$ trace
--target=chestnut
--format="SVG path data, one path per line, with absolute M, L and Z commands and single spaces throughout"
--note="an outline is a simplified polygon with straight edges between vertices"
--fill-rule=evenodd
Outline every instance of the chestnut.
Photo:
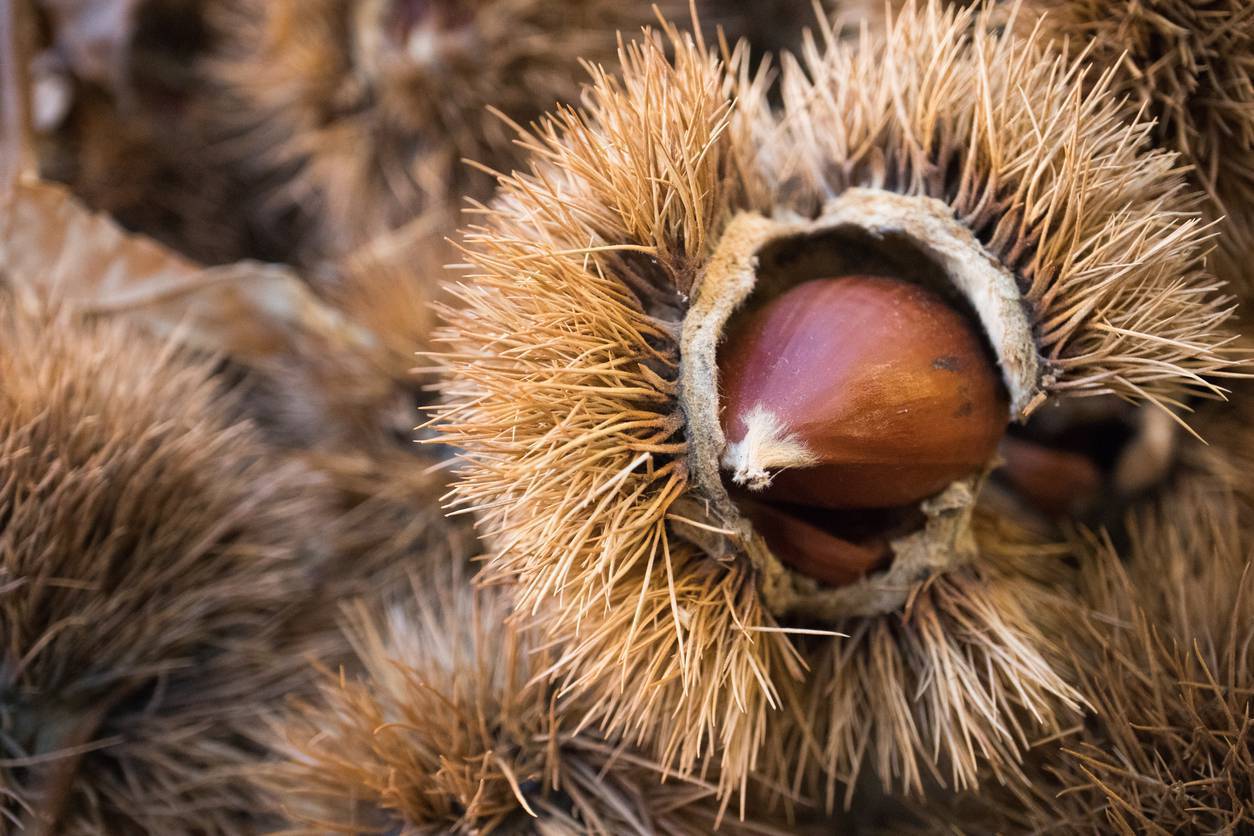
M 858 275 L 802 282 L 745 316 L 719 352 L 720 379 L 723 383 L 721 422 L 728 443 L 721 462 L 734 482 L 773 500 L 837 509 L 890 507 L 915 503 L 937 493 L 955 480 L 982 470 L 992 456 L 1008 422 L 1008 402 L 997 367 L 965 316 L 927 288 L 901 279 Z
M 741 508 L 754 525 L 755 529 L 770 545 L 775 555 L 793 570 L 830 587 L 841 587 L 852 583 L 869 573 L 886 565 L 891 559 L 891 549 L 888 536 L 880 535 L 863 538 L 839 536 L 807 517 L 814 516 L 801 509 L 745 499 L 741 501 Z
M 1005 436 L 999 449 L 1002 465 L 995 475 L 995 484 L 1008 490 L 1024 507 L 1048 518 L 1076 518 L 1091 524 L 1099 521 L 1102 514 L 1115 518 L 1130 501 L 1168 480 L 1178 459 L 1178 442 L 1183 432 L 1174 415 L 1157 405 L 1134 405 L 1110 396 L 1054 403 L 1036 413 L 1020 432 Z
M 919 284 L 885 276 L 849 275 L 804 281 L 742 315 L 719 350 L 720 423 L 727 442 L 720 462 L 734 484 L 753 493 L 741 507 L 778 558 L 805 576 L 832 587 L 848 585 L 884 563 L 889 551 L 886 538 L 845 538 L 815 523 L 813 512 L 906 508 L 937 494 L 956 481 L 986 469 L 1008 424 L 1009 404 L 995 361 L 966 317 L 937 294 Z
M 1015 493 L 1048 517 L 1061 517 L 1086 513 L 1098 500 L 1104 484 L 1103 474 L 1092 460 L 1081 453 L 1055 449 L 1031 441 L 1008 436 L 1002 443 L 1000 452 L 1003 460 L 1002 476 Z

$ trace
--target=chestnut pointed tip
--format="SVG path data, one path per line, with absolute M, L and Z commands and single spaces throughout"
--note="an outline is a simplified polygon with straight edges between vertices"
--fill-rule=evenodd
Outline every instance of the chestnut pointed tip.
M 784 469 L 810 467 L 819 463 L 819 457 L 792 434 L 776 415 L 759 403 L 754 406 L 744 418 L 745 433 L 741 439 L 728 444 L 721 460 L 722 467 L 730 472 L 733 483 L 754 491 L 764 490 L 770 486 L 774 473 Z

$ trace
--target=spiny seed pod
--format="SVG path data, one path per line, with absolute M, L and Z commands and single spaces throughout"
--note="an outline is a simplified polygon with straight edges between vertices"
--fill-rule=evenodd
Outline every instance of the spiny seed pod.
M 468 193 L 486 197 L 491 178 L 461 164 L 464 157 L 508 169 L 514 156 L 507 124 L 487 110 L 489 106 L 524 124 L 547 108 L 576 98 L 579 60 L 599 61 L 613 56 L 616 30 L 632 31 L 652 19 L 648 5 L 597 0 L 493 0 L 224 0 L 216 9 L 221 52 L 207 67 L 222 89 L 221 126 L 235 162 L 277 183 L 269 202 L 275 219 L 293 211 L 306 212 L 305 255 L 340 255 L 426 210 L 449 211 Z
M 362 665 L 360 677 L 327 676 L 317 698 L 291 705 L 275 721 L 276 747 L 286 758 L 256 773 L 287 824 L 350 833 L 401 832 L 417 834 L 503 832 L 526 834 L 709 834 L 721 817 L 713 787 L 701 781 L 666 778 L 661 767 L 581 726 L 581 713 L 560 700 L 540 674 L 551 658 L 507 624 L 508 606 L 495 590 L 476 596 L 457 570 L 430 587 L 434 591 L 390 608 L 382 618 L 363 605 L 347 610 L 347 632 Z M 729 819 L 718 832 L 748 832 L 750 828 Z
M 1021 782 L 1021 753 L 1039 734 L 1038 719 L 1023 710 L 1025 706 L 1048 706 L 1074 720 L 1085 701 L 1069 683 L 1068 659 L 1055 640 L 1070 590 L 1066 560 L 1071 554 L 1053 532 L 980 508 L 971 523 L 980 554 L 973 566 L 940 574 L 915 589 L 911 601 L 894 617 L 850 619 L 840 624 L 847 637 L 833 641 L 811 640 L 806 650 L 809 681 L 788 684 L 784 704 L 800 706 L 801 720 L 777 724 L 777 734 L 768 735 L 759 758 L 811 792 L 830 806 L 838 799 L 834 785 L 810 780 L 816 761 L 822 774 L 839 778 L 844 806 L 855 813 L 860 805 L 856 792 L 867 772 L 872 782 L 889 775 L 899 785 L 916 790 L 937 785 L 949 789 Z M 944 726 L 965 731 L 961 734 L 930 731 Z
M 1190 177 L 1205 195 L 1206 215 L 1215 220 L 1220 231 L 1212 261 L 1215 273 L 1246 295 L 1254 290 L 1254 272 L 1250 269 L 1249 254 L 1254 247 L 1254 15 L 1247 0 L 1028 0 L 1018 12 L 1016 25 L 1026 30 L 1039 25 L 1044 36 L 1085 54 L 1087 60 L 1111 73 L 1113 90 L 1127 97 L 1128 110 L 1154 120 L 1153 137 L 1159 146 L 1179 152 L 1191 168 Z
M 310 594 L 321 553 L 309 538 L 322 517 L 309 475 L 274 458 L 250 426 L 229 423 L 230 400 L 211 378 L 212 369 L 115 322 L 85 323 L 67 316 L 20 313 L 6 301 L 0 315 L 0 501 L 6 511 L 0 521 L 0 736 L 6 743 L 0 766 L 0 817 L 32 833 L 237 833 L 253 816 L 257 801 L 237 772 L 260 754 L 242 735 L 268 705 L 305 678 L 297 647 L 279 644 L 284 614 Z
M 746 353 L 738 328 L 810 280 L 868 275 L 927 288 L 928 305 L 903 306 L 902 345 L 877 346 L 850 327 L 831 333 L 864 367 L 850 381 L 901 381 L 921 356 L 929 374 L 953 374 L 955 391 L 967 386 L 974 415 L 1006 406 L 998 424 L 1022 421 L 1048 399 L 1108 394 L 1149 402 L 1220 394 L 1207 377 L 1232 366 L 1224 325 L 1231 309 L 1203 269 L 1207 232 L 1171 156 L 1149 145 L 1149 124 L 1126 120 L 1121 101 L 1070 59 L 972 16 L 932 4 L 853 46 L 826 29 L 797 60 L 785 56 L 779 87 L 747 70 L 743 46 L 722 61 L 701 42 L 671 30 L 625 49 L 621 78 L 596 70 L 582 111 L 561 111 L 524 136 L 534 155 L 529 171 L 501 178 L 499 198 L 464 241 L 473 274 L 448 316 L 445 403 L 435 418 L 446 440 L 465 450 L 454 502 L 477 512 L 490 546 L 487 576 L 512 582 L 521 610 L 565 648 L 555 670 L 566 688 L 586 693 L 605 727 L 633 736 L 684 775 L 717 753 L 724 793 L 742 787 L 751 770 L 775 776 L 820 766 L 840 781 L 872 751 L 882 779 L 915 790 L 941 760 L 956 786 L 973 784 L 980 761 L 1011 770 L 1028 733 L 1006 717 L 1019 711 L 1046 730 L 1079 701 L 1052 664 L 1048 639 L 999 583 L 998 543 L 982 543 L 970 524 L 975 498 L 995 455 L 918 502 L 849 512 L 812 505 L 798 518 L 868 552 L 887 542 L 886 557 L 803 575 L 820 557 L 786 561 L 758 528 L 750 504 L 767 502 L 775 520 L 797 505 L 736 493 L 737 465 L 719 360 Z M 951 373 L 921 341 L 934 296 L 965 326 L 956 332 L 980 344 L 998 385 L 974 361 Z M 848 716 L 824 725 L 792 710 L 796 687 L 808 698 L 840 688 Z M 953 391 L 902 420 L 906 435 L 924 435 L 954 419 Z M 818 747 L 774 757 L 775 723 L 803 725 L 796 738 Z M 814 392 L 833 366 L 798 353 L 798 385 Z M 894 502 L 933 486 L 872 485 Z M 849 645 L 817 630 L 866 635 Z M 843 652 L 846 665 L 817 665 L 814 660 Z M 791 433 L 813 442 L 804 421 L 793 421 Z M 855 390 L 833 396 L 869 409 Z M 767 408 L 785 408 L 777 392 L 763 399 Z M 905 455 L 879 472 L 916 464 Z M 770 482 L 789 476 L 766 465 Z M 875 675 L 846 676 L 852 665 Z
M 1202 3 L 1184 0 L 1001 0 L 987 4 L 995 21 L 1026 35 L 1039 27 L 1041 37 L 1052 40 L 1058 48 L 1082 53 L 1099 70 L 1110 71 L 1112 91 L 1125 97 L 1128 117 L 1152 120 L 1154 141 L 1162 148 L 1178 152 L 1191 167 L 1190 180 L 1204 196 L 1205 213 L 1220 231 L 1210 269 L 1246 296 L 1254 285 L 1254 276 L 1246 261 L 1254 240 L 1254 110 L 1254 17 L 1244 0 L 1220 0 Z M 922 0 L 851 0 L 838 6 L 836 20 L 849 30 L 864 24 L 873 30 L 884 28 L 886 16 Z M 954 5 L 977 5 L 965 0 L 949 0 Z
M 324 481 L 332 513 L 320 527 L 320 535 L 334 556 L 319 578 L 326 607 L 313 606 L 312 620 L 337 633 L 335 612 L 340 602 L 357 598 L 388 598 L 408 589 L 408 576 L 421 576 L 454 560 L 464 561 L 477 552 L 470 519 L 442 516 L 438 498 L 447 490 L 446 479 L 431 466 L 437 462 L 412 455 L 409 450 L 399 449 L 341 452 L 300 452 L 295 457 Z
M 323 270 L 310 277 L 321 296 L 348 319 L 364 328 L 381 343 L 380 359 L 381 371 L 394 380 L 409 380 L 413 386 L 417 349 L 430 346 L 431 333 L 437 322 L 433 306 L 439 290 L 430 278 L 457 255 L 445 240 L 453 227 L 443 225 L 444 217 L 438 215 L 418 217 L 393 233 L 379 236 L 346 256 L 334 271 Z M 412 424 L 412 411 L 405 417 Z

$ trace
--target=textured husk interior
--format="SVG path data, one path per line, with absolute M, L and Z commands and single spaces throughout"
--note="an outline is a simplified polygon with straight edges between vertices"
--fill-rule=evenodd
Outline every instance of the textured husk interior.
M 978 319 L 1000 366 L 1010 399 L 1010 420 L 1023 420 L 1042 400 L 1048 372 L 1036 349 L 1030 314 L 1012 274 L 994 259 L 940 201 L 870 189 L 850 189 L 828 203 L 817 218 L 775 217 L 746 213 L 733 217 L 697 285 L 682 328 L 681 398 L 688 425 L 692 482 L 699 500 L 689 511 L 710 520 L 708 528 L 680 523 L 676 530 L 718 559 L 744 553 L 759 572 L 759 586 L 769 609 L 778 615 L 796 615 L 828 621 L 893 611 L 904 603 L 910 590 L 927 576 L 968 563 L 976 551 L 969 524 L 971 511 L 985 473 L 959 481 L 920 504 L 927 521 L 919 530 L 891 542 L 894 555 L 890 567 L 842 588 L 829 588 L 791 570 L 776 558 L 725 490 L 718 464 L 726 442 L 719 423 L 717 346 L 734 312 L 808 279 L 854 273 L 885 274 L 911 278 L 937 291 Z

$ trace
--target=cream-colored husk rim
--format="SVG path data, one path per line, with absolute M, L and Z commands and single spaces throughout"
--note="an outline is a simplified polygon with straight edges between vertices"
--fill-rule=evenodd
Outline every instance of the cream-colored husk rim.
M 680 524 L 676 532 L 693 540 L 718 560 L 745 554 L 759 571 L 759 585 L 768 608 L 777 615 L 799 614 L 828 621 L 892 611 L 900 607 L 917 581 L 972 560 L 975 547 L 969 528 L 970 514 L 983 475 L 962 480 L 920 505 L 928 520 L 922 529 L 893 542 L 894 558 L 889 568 L 843 588 L 828 588 L 787 568 L 772 554 L 725 491 L 718 466 L 726 443 L 719 422 L 717 347 L 729 319 L 756 288 L 762 252 L 777 243 L 849 231 L 870 242 L 904 238 L 946 277 L 979 317 L 999 362 L 1011 402 L 1011 420 L 1023 419 L 1040 400 L 1045 384 L 1045 368 L 1036 349 L 1028 307 L 1012 274 L 990 255 L 942 201 L 869 189 L 851 189 L 828 203 L 817 219 L 773 218 L 744 212 L 731 220 L 695 289 L 681 332 L 680 395 L 689 430 L 689 465 L 696 496 L 684 515 L 699 514 L 726 534 Z

